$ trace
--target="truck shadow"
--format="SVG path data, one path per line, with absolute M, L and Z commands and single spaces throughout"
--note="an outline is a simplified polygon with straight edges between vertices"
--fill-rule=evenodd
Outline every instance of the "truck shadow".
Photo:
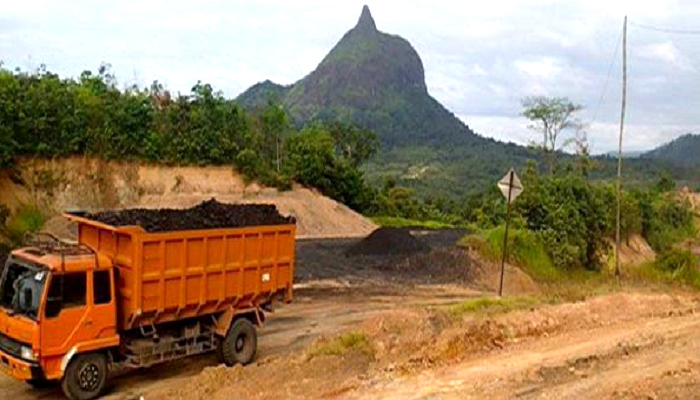
M 176 360 L 153 366 L 148 368 L 133 370 L 128 369 L 114 372 L 110 383 L 102 399 L 121 400 L 138 400 L 146 388 L 152 388 L 154 383 L 176 377 L 179 378 L 191 376 L 198 374 L 205 368 L 217 365 L 219 364 L 216 354 L 212 353 L 190 357 L 186 360 Z

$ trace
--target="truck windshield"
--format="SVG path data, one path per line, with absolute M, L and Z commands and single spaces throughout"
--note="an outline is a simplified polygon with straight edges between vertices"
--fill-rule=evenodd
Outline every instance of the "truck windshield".
M 9 258 L 6 263 L 4 270 L 0 279 L 0 305 L 11 313 L 17 313 L 25 315 L 31 318 L 36 319 L 47 274 L 45 269 L 40 266 L 20 260 L 16 258 Z

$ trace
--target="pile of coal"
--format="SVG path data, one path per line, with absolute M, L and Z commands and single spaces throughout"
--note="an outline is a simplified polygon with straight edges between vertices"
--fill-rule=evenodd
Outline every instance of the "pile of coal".
M 371 234 L 347 250 L 346 255 L 350 256 L 361 255 L 389 255 L 398 254 L 405 255 L 426 252 L 430 251 L 430 247 L 412 235 L 409 229 L 403 228 L 397 228 L 381 227 L 372 232 Z
M 227 228 L 268 225 L 292 224 L 296 222 L 294 217 L 286 217 L 280 214 L 275 205 L 266 204 L 228 204 L 212 199 L 187 209 L 145 209 L 141 208 L 99 212 L 95 213 L 77 214 L 93 220 L 114 226 L 127 226 L 136 225 L 141 227 L 148 232 L 155 232 L 204 229 Z

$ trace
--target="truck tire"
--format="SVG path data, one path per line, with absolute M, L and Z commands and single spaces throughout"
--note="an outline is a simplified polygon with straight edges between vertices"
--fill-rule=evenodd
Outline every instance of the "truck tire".
M 220 343 L 219 353 L 220 357 L 227 366 L 232 366 L 238 363 L 245 365 L 253 361 L 257 348 L 257 335 L 256 330 L 252 323 L 247 319 L 243 318 L 239 318 L 233 322 L 225 338 Z
M 71 400 L 91 400 L 100 396 L 106 385 L 108 369 L 107 368 L 107 360 L 104 354 L 96 353 L 88 353 L 75 356 L 66 369 L 61 385 L 64 393 Z

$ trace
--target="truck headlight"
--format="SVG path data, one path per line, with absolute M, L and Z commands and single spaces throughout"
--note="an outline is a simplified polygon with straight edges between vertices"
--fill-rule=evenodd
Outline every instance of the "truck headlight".
M 29 361 L 36 361 L 36 358 L 31 347 L 23 346 L 21 348 L 21 358 L 22 358 Z

